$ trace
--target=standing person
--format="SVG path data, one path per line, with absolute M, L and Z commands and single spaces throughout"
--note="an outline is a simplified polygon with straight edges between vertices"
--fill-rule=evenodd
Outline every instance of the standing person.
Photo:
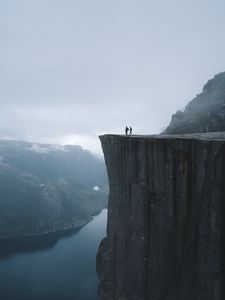
M 132 135 L 132 127 L 130 127 L 129 132 L 130 135 Z
M 128 133 L 129 129 L 126 125 L 125 132 L 126 136 Z

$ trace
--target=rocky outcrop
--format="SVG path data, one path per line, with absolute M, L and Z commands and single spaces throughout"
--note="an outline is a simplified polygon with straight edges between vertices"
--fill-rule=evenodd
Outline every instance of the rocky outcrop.
M 79 146 L 67 146 L 36 144 L 18 141 L 6 141 L 0 140 L 0 239 L 25 236 L 41 235 L 67 229 L 78 228 L 86 224 L 107 205 L 107 189 L 108 189 L 106 172 L 104 163 L 89 152 L 83 149 Z
M 179 111 L 175 114 L 172 117 L 171 123 L 167 128 L 164 133 L 168 134 L 172 134 L 206 132 L 212 132 L 225 131 L 225 72 L 218 74 L 212 79 L 207 82 L 203 89 L 202 93 L 198 94 L 186 107 L 184 111 Z
M 107 236 L 101 243 L 97 258 L 97 270 L 100 281 L 99 290 L 99 299 L 105 300 L 225 300 L 225 287 L 224 283 L 225 269 L 225 164 L 225 133 L 208 133 L 210 134 L 142 136 L 130 136 L 105 135 L 100 137 L 105 157 L 108 173 L 110 188 L 108 215 Z

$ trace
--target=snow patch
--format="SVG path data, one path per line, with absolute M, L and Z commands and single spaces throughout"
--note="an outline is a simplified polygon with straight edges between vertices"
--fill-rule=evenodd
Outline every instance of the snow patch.
M 49 146 L 37 144 L 32 144 L 32 146 L 27 150 L 33 151 L 37 153 L 42 153 L 47 154 L 51 152 L 61 151 L 68 152 L 68 151 L 64 146 L 58 145 L 47 145 Z
M 37 153 L 47 153 L 45 154 L 49 153 L 49 149 L 48 148 L 43 146 L 43 147 L 40 146 L 36 144 L 32 144 L 31 148 L 28 148 L 28 149 Z
M 92 188 L 94 189 L 93 190 L 97 192 L 98 191 L 101 189 L 97 186 L 96 186 Z
M 59 151 L 68 152 L 68 150 L 64 147 L 66 146 L 60 145 L 51 145 L 49 149 L 49 151 Z

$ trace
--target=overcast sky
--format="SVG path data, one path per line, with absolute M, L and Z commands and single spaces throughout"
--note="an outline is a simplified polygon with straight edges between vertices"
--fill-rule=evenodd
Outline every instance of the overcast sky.
M 0 138 L 9 138 L 40 142 L 67 144 L 80 144 L 85 148 L 95 152 L 100 152 L 100 145 L 97 136 L 104 133 L 123 133 L 126 125 L 133 127 L 133 131 L 140 134 L 159 133 L 169 122 L 172 114 L 178 109 L 182 109 L 202 88 L 208 79 L 225 69 L 225 0 L 217 0 L 106 0 L 0 0 Z

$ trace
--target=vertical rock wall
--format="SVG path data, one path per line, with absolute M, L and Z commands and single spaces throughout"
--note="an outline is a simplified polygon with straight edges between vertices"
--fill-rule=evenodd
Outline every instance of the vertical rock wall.
M 100 136 L 105 157 L 108 173 L 110 188 L 107 233 L 107 237 L 101 242 L 97 258 L 97 270 L 100 281 L 99 290 L 99 299 L 106 300 L 225 300 L 225 283 L 224 279 L 225 269 L 225 241 L 224 236 L 225 226 L 224 222 L 225 214 L 225 133 L 217 134 L 186 135 L 180 136 L 135 136 L 129 137 L 113 135 Z

